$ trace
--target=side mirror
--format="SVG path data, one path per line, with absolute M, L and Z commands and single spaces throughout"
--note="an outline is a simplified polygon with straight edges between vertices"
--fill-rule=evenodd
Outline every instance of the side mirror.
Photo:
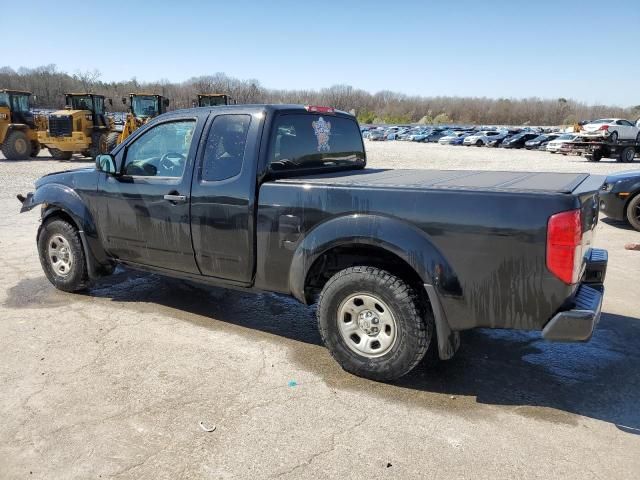
M 164 106 L 167 107 L 168 107 L 170 102 L 168 98 L 164 98 L 163 101 Z
M 101 171 L 110 175 L 117 175 L 116 167 L 116 163 L 114 157 L 110 154 L 101 154 L 96 157 L 95 162 L 95 166 L 97 171 Z

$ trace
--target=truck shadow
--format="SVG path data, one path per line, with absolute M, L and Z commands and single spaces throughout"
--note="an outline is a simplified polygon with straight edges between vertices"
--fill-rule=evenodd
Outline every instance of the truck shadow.
M 640 318 L 604 313 L 591 342 L 583 344 L 559 344 L 542 341 L 539 333 L 482 329 L 462 333 L 462 345 L 454 360 L 439 363 L 435 367 L 418 366 L 411 374 L 391 384 L 376 383 L 344 373 L 323 348 L 316 327 L 314 307 L 306 307 L 287 297 L 196 286 L 152 275 L 123 271 L 104 279 L 83 297 L 73 296 L 81 301 L 94 301 L 100 298 L 125 304 L 133 311 L 160 313 L 207 328 L 224 330 L 247 337 L 249 340 L 281 343 L 285 340 L 290 359 L 301 367 L 323 378 L 330 388 L 365 392 L 388 401 L 472 416 L 474 408 L 481 404 L 509 407 L 509 411 L 538 420 L 577 424 L 577 415 L 615 424 L 621 431 L 640 435 Z M 71 300 L 68 295 L 57 291 L 44 278 L 25 280 L 10 289 L 6 305 L 13 308 L 49 308 Z M 488 415 L 486 410 L 474 410 L 479 415 Z
M 469 397 L 470 403 L 514 407 L 514 411 L 522 415 L 549 421 L 575 423 L 577 418 L 562 413 L 579 415 L 608 422 L 629 433 L 640 434 L 640 353 L 637 348 L 640 343 L 640 318 L 604 313 L 593 337 L 589 343 L 562 344 L 542 341 L 539 332 L 530 332 L 483 329 L 463 332 L 461 349 L 452 360 L 438 363 L 435 367 L 418 366 L 411 374 L 392 384 L 378 384 L 352 376 L 341 370 L 324 349 L 317 348 L 321 341 L 317 331 L 314 308 L 303 306 L 293 299 L 273 294 L 254 294 L 245 292 L 197 286 L 152 275 L 126 271 L 106 279 L 106 284 L 91 291 L 90 295 L 108 298 L 115 301 L 149 302 L 171 308 L 170 314 L 208 328 L 220 328 L 221 321 L 235 333 L 256 338 L 256 331 L 267 333 L 270 339 L 286 338 L 296 342 L 287 342 L 292 352 L 290 358 L 306 369 L 321 376 L 332 387 L 369 392 L 394 401 L 405 401 L 428 408 L 443 408 L 450 412 L 451 404 L 442 400 L 460 396 Z

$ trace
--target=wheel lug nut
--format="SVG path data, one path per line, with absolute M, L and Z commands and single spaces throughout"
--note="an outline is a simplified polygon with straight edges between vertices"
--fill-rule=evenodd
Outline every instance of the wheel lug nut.
M 379 319 L 376 317 L 375 316 L 372 320 L 373 325 L 374 324 L 378 324 L 379 323 Z

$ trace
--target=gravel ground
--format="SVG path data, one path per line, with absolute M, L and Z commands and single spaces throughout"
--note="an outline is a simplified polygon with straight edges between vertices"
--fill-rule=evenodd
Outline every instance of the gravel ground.
M 199 478 L 339 478 L 636 479 L 640 470 L 640 353 L 639 285 L 640 253 L 623 250 L 625 241 L 640 241 L 640 234 L 623 225 L 600 222 L 595 244 L 608 249 L 610 257 L 603 317 L 592 341 L 586 344 L 549 344 L 536 333 L 480 330 L 462 333 L 463 346 L 455 358 L 431 370 L 420 368 L 396 384 L 379 384 L 343 373 L 319 342 L 313 310 L 281 296 L 201 288 L 143 273 L 120 271 L 81 295 L 58 292 L 44 279 L 35 247 L 38 211 L 19 215 L 15 193 L 30 191 L 34 180 L 45 173 L 91 164 L 81 161 L 55 162 L 44 155 L 27 163 L 0 161 L 0 269 L 3 278 L 0 300 L 0 478 L 79 479 L 104 478 L 192 479 Z M 604 173 L 633 167 L 612 162 L 588 163 L 581 159 L 534 152 L 414 144 L 366 142 L 371 167 L 567 171 Z M 206 433 L 198 424 L 217 428 Z

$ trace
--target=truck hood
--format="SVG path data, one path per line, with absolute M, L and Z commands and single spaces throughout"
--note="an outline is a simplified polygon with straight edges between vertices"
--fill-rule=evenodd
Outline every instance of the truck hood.
M 35 185 L 36 189 L 45 184 L 54 183 L 69 185 L 73 184 L 73 177 L 77 175 L 81 174 L 85 172 L 91 172 L 95 171 L 95 167 L 83 167 L 79 168 L 49 173 L 43 176 L 36 180 Z
M 640 180 L 640 170 L 632 170 L 628 171 L 618 172 L 607 176 L 607 182 L 610 183 L 621 180 L 635 179 Z

